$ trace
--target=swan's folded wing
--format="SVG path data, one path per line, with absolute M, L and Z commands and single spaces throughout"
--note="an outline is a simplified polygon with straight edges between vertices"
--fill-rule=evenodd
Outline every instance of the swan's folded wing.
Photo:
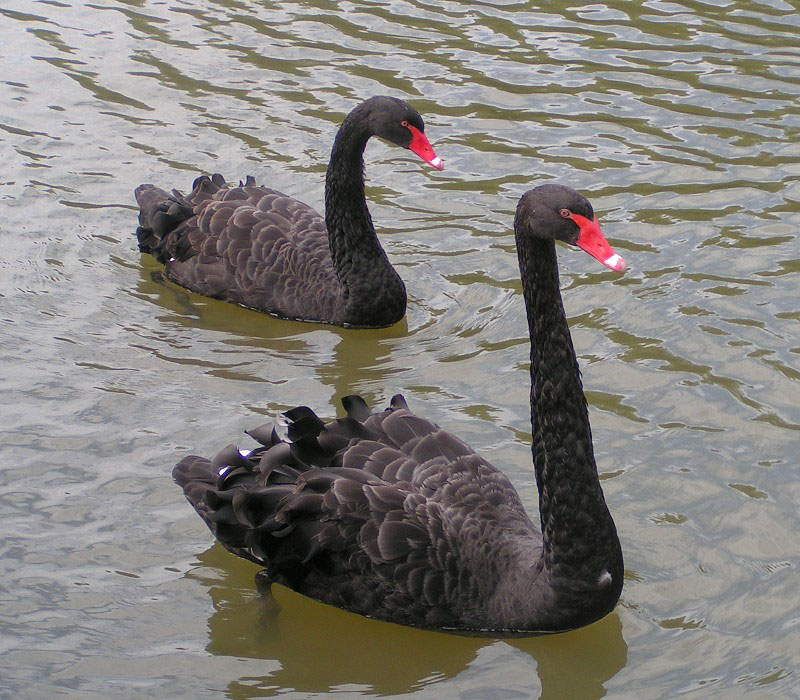
M 280 315 L 301 318 L 307 308 L 332 310 L 341 306 L 341 290 L 332 265 L 325 223 L 318 213 L 307 205 L 270 188 L 258 186 L 249 177 L 247 185 L 228 187 L 220 176 L 198 178 L 191 193 L 182 200 L 192 205 L 192 215 L 177 223 L 176 227 L 168 232 L 161 244 L 159 260 L 167 264 L 167 274 L 174 282 L 201 294 Z
M 231 446 L 221 451 L 213 463 L 196 457 L 185 458 L 173 472 L 188 499 L 224 546 L 234 553 L 265 566 L 270 579 L 323 602 L 381 618 L 433 626 L 456 624 L 452 615 L 471 600 L 491 597 L 498 575 L 485 551 L 488 541 L 505 548 L 506 533 L 487 538 L 487 528 L 518 528 L 521 535 L 530 536 L 531 525 L 510 481 L 459 440 L 433 423 L 412 414 L 400 399 L 382 413 L 369 414 L 361 400 L 351 397 L 345 402 L 349 416 L 324 424 L 305 406 L 286 411 L 288 442 L 282 442 L 273 430 L 262 427 L 250 433 L 263 444 L 244 458 Z

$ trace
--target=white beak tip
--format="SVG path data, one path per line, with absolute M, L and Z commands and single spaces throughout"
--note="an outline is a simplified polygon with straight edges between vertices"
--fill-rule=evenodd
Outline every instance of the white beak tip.
M 615 253 L 607 259 L 603 261 L 603 264 L 609 268 L 621 274 L 622 274 L 626 271 L 627 267 L 626 261 L 622 257 Z

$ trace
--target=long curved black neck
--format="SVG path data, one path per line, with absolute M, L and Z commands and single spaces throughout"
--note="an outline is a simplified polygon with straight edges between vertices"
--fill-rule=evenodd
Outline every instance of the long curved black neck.
M 344 292 L 347 323 L 358 326 L 384 326 L 397 322 L 403 317 L 406 307 L 406 293 L 404 284 L 390 263 L 377 237 L 365 198 L 363 152 L 372 133 L 359 117 L 360 113 L 356 110 L 347 117 L 340 128 L 335 139 L 327 172 L 325 194 L 325 216 L 333 264 Z
M 531 418 L 533 433 L 533 454 L 539 497 L 544 565 L 554 586 L 558 580 L 571 581 L 580 572 L 580 578 L 594 586 L 606 571 L 612 578 L 607 588 L 622 587 L 622 556 L 614 524 L 604 499 L 594 458 L 586 398 L 583 392 L 579 369 L 560 294 L 555 242 L 517 231 L 517 243 L 531 343 Z

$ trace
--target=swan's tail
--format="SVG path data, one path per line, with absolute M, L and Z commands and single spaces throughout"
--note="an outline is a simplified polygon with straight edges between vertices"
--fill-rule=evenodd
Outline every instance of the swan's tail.
M 210 177 L 206 176 L 198 177 L 193 183 L 191 192 L 186 196 L 174 189 L 171 194 L 151 184 L 143 184 L 136 188 L 135 196 L 139 209 L 139 226 L 136 231 L 139 247 L 142 252 L 152 254 L 162 264 L 174 259 L 185 260 L 195 254 L 187 237 L 187 233 L 197 229 L 191 223 L 183 225 L 197 214 L 198 207 L 214 197 L 221 190 L 228 187 L 221 174 L 215 174 Z M 247 184 L 254 184 L 253 178 L 247 178 Z
M 217 539 L 232 553 L 261 565 L 266 563 L 252 556 L 245 540 L 247 532 L 246 528 L 234 526 L 224 521 L 226 511 L 232 511 L 231 498 L 234 492 L 226 493 L 224 487 L 224 479 L 213 465 L 217 460 L 211 461 L 202 457 L 191 455 L 182 459 L 174 468 L 172 474 L 174 479 L 183 490 L 186 497 Z
M 165 191 L 151 184 L 143 184 L 136 188 L 135 195 L 139 210 L 139 226 L 136 231 L 140 251 L 151 254 L 164 264 L 175 256 L 170 243 L 171 234 L 184 222 L 193 217 L 193 206 L 177 190 L 171 195 Z
M 363 399 L 355 395 L 343 399 L 348 416 L 326 424 L 309 408 L 301 406 L 282 413 L 274 424 L 267 424 L 247 433 L 261 445 L 247 453 L 230 444 L 210 460 L 199 456 L 187 456 L 176 465 L 172 473 L 187 499 L 223 546 L 234 554 L 267 567 L 269 576 L 294 570 L 319 554 L 322 548 L 342 549 L 342 533 L 332 525 L 335 520 L 330 509 L 343 508 L 349 491 L 344 481 L 332 488 L 338 478 L 345 477 L 353 493 L 363 499 L 361 486 L 365 483 L 382 483 L 379 478 L 360 468 L 344 468 L 342 453 L 360 441 L 368 441 L 361 450 L 372 451 L 382 447 L 380 425 L 388 415 L 399 410 L 413 420 L 420 420 L 408 414 L 404 399 L 398 394 L 385 412 L 372 414 Z M 360 515 L 356 524 L 363 525 Z

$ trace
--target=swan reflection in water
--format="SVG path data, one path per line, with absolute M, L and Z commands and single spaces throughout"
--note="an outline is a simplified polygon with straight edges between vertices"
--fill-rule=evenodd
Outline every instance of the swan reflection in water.
M 423 630 L 372 620 L 328 606 L 320 605 L 281 586 L 258 590 L 252 585 L 256 567 L 243 560 L 231 557 L 217 542 L 198 557 L 201 564 L 186 575 L 204 586 L 211 597 L 215 609 L 209 618 L 209 640 L 205 650 L 216 656 L 265 660 L 264 671 L 249 673 L 228 683 L 230 697 L 241 698 L 278 694 L 288 688 L 303 693 L 327 693 L 344 686 L 375 695 L 393 695 L 413 692 L 456 677 L 474 666 L 479 666 L 483 689 L 500 691 L 505 688 L 534 693 L 538 685 L 541 689 L 538 698 L 599 698 L 607 696 L 606 684 L 627 664 L 627 648 L 619 615 L 615 612 L 592 625 L 566 634 L 502 639 L 463 636 Z M 519 674 L 510 679 L 506 676 L 509 666 L 519 667 Z M 474 679 L 465 682 L 464 691 L 476 688 Z M 505 674 L 494 678 L 492 668 Z

